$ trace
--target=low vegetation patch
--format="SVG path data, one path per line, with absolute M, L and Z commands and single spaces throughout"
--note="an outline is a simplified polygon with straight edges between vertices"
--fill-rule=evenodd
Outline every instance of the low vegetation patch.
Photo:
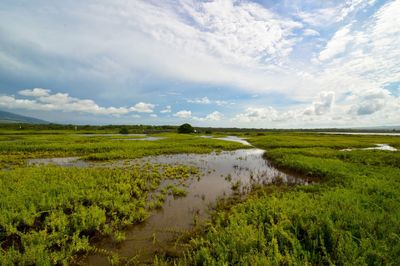
M 0 265 L 16 264 L 23 265 L 42 265 L 68 263 L 75 261 L 75 255 L 95 250 L 91 245 L 91 241 L 99 237 L 109 236 L 117 242 L 123 241 L 124 237 L 123 228 L 128 225 L 143 221 L 148 217 L 150 208 L 161 205 L 164 197 L 161 193 L 151 201 L 148 200 L 150 194 L 155 193 L 164 179 L 182 180 L 197 172 L 193 167 L 145 164 L 122 169 L 92 168 L 87 169 L 46 166 L 21 168 L 8 171 L 0 171 L 0 241 L 1 245 L 0 254 Z M 184 190 L 178 186 L 171 187 L 171 193 L 178 195 L 184 194 Z
M 257 136 L 250 139 L 253 145 L 267 150 L 266 157 L 276 165 L 317 179 L 318 183 L 307 186 L 288 187 L 271 185 L 244 202 L 216 214 L 214 222 L 207 227 L 205 233 L 190 240 L 191 247 L 185 257 L 175 262 L 179 264 L 216 265 L 400 265 L 400 175 L 399 152 L 367 150 L 344 152 L 339 149 L 351 147 L 370 147 L 377 143 L 387 143 L 398 148 L 400 144 L 400 138 L 380 136 L 330 136 L 315 134 L 277 133 L 269 134 Z
M 0 135 L 0 168 L 8 168 L 24 166 L 27 159 L 62 157 L 80 157 L 86 160 L 99 161 L 109 161 L 114 160 L 139 158 L 145 156 L 167 154 L 190 153 L 208 153 L 213 151 L 230 150 L 245 148 L 242 144 L 213 139 L 204 139 L 197 136 L 184 134 L 174 134 L 170 133 L 157 135 L 165 138 L 155 141 L 138 140 L 124 140 L 124 138 L 128 139 L 132 139 L 132 136 L 115 135 L 93 135 L 67 134 L 15 135 Z M 145 136 L 134 136 L 134 138 L 145 138 Z

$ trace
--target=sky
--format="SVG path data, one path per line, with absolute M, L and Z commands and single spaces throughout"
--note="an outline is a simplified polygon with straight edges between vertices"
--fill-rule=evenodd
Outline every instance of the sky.
M 270 0 L 247 1 L 221 0 L 196 1 L 188 0 L 130 0 L 97 1 L 1 0 L 0 5 L 0 109 L 57 123 L 90 124 L 123 124 L 178 125 L 187 122 L 195 126 L 269 128 L 360 127 L 400 125 L 400 1 L 358 0 L 335 1 L 291 0 L 274 1 Z

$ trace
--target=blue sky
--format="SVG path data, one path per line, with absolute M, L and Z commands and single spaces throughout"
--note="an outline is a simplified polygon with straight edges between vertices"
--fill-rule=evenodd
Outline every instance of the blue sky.
M 1 0 L 0 5 L 0 109 L 62 123 L 93 124 L 177 124 L 188 122 L 197 126 L 255 127 L 265 128 L 375 126 L 400 125 L 400 1 L 358 0 L 337 1 L 283 0 L 235 1 L 231 0 L 209 1 L 175 0 L 155 1 L 17 1 Z

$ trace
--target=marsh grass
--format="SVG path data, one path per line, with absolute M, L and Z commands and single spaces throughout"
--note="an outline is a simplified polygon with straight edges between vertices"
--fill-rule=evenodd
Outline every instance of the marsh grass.
M 145 156 L 167 154 L 190 153 L 208 153 L 213 151 L 230 150 L 241 148 L 247 148 L 240 144 L 236 143 L 212 139 L 203 139 L 193 135 L 177 134 L 159 134 L 155 136 L 165 137 L 165 139 L 154 141 L 128 141 L 121 139 L 126 137 L 116 136 L 84 136 L 76 134 L 61 134 L 59 131 L 58 134 L 20 135 L 0 135 L 0 168 L 20 167 L 25 165 L 27 159 L 44 158 L 71 157 L 82 157 L 82 159 L 96 161 L 107 161 L 139 158 Z
M 400 137 L 372 136 L 342 136 L 298 133 L 266 133 L 249 139 L 254 146 L 268 150 L 265 156 L 275 165 L 313 178 L 319 182 L 306 186 L 291 186 L 273 184 L 259 189 L 244 201 L 235 201 L 225 204 L 225 208 L 219 208 L 215 214 L 212 222 L 205 227 L 205 231 L 190 240 L 190 247 L 182 258 L 172 261 L 178 265 L 194 264 L 199 265 L 400 265 L 400 175 L 399 152 L 368 150 L 344 152 L 339 149 L 354 147 L 370 147 L 377 143 L 386 143 L 398 148 L 400 144 Z
M 147 164 L 121 168 L 70 168 L 51 166 L 23 167 L 0 172 L 0 240 L 1 244 L 0 255 L 0 265 L 16 264 L 29 265 L 33 264 L 40 265 L 67 263 L 71 262 L 75 254 L 82 254 L 93 251 L 91 242 L 100 236 L 110 236 L 117 243 L 125 240 L 124 227 L 145 220 L 149 214 L 149 210 L 146 206 L 149 193 L 154 193 L 164 179 L 187 179 L 194 171 L 193 167 L 162 165 Z M 165 195 L 160 194 L 156 203 L 162 205 Z

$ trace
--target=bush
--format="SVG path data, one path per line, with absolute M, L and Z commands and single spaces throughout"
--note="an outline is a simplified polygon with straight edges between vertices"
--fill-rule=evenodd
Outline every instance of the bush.
M 125 128 L 121 128 L 119 131 L 120 134 L 129 134 L 129 133 L 128 129 L 124 127 Z
M 178 133 L 193 133 L 194 131 L 194 129 L 190 124 L 186 123 L 178 127 Z

